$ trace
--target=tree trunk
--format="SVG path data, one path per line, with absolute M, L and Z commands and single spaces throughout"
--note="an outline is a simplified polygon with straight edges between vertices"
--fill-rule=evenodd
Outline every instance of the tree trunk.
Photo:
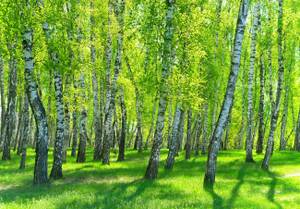
M 94 43 L 95 45 L 95 26 L 94 5 L 94 0 L 91 0 L 90 5 L 91 12 L 90 21 L 91 30 L 90 41 L 90 49 L 92 68 L 92 78 L 93 98 L 93 107 L 94 127 L 95 137 L 94 154 L 93 159 L 99 161 L 101 157 L 102 145 L 102 131 L 101 126 L 100 115 L 99 96 L 98 80 L 96 70 L 96 49 Z
M 198 156 L 199 154 L 200 144 L 201 130 L 202 132 L 201 127 L 201 120 L 202 120 L 200 115 L 198 115 L 196 123 L 195 132 L 194 146 L 195 156 Z
M 5 97 L 4 80 L 4 64 L 2 54 L 2 52 L 0 52 L 0 86 L 1 104 L 1 136 L 3 136 L 4 134 L 3 135 L 5 124 Z M 0 138 L 0 146 L 2 149 L 2 143 L 3 138 L 1 137 Z
M 183 137 L 184 133 L 184 128 L 185 114 L 184 110 L 181 110 L 180 120 L 178 130 L 177 138 L 178 138 L 177 140 L 176 155 L 178 155 L 178 152 L 182 150 Z
M 244 54 L 244 58 L 242 72 L 242 114 L 241 126 L 240 128 L 237 136 L 235 142 L 235 148 L 238 149 L 242 149 L 243 145 L 243 141 L 245 133 L 247 112 L 246 101 L 247 100 L 246 89 L 245 85 L 246 85 L 246 67 L 247 54 L 247 50 L 245 50 Z
M 106 158 L 105 163 L 105 164 L 109 164 L 110 146 L 111 141 L 110 143 L 112 133 L 111 128 L 112 130 L 112 114 L 111 110 L 109 113 L 109 109 L 111 97 L 111 72 L 112 52 L 112 39 L 110 31 L 111 27 L 111 17 L 113 8 L 112 1 L 110 0 L 108 2 L 108 11 L 107 32 L 107 38 L 105 50 L 106 68 L 106 73 L 105 77 L 106 81 L 106 101 L 104 114 L 104 126 L 103 143 L 102 158 L 104 157 Z
M 46 21 L 43 25 L 43 29 L 46 37 L 46 41 L 48 45 L 48 55 L 52 65 L 54 66 L 54 85 L 55 89 L 56 109 L 56 132 L 54 148 L 54 156 L 51 173 L 50 174 L 50 178 L 53 179 L 57 179 L 62 178 L 63 174 L 62 173 L 63 151 L 64 135 L 64 110 L 62 80 L 62 76 L 60 70 L 61 69 L 57 69 L 59 61 L 58 55 L 56 51 L 53 50 L 51 38 L 52 35 L 50 30 L 49 25 Z
M 223 0 L 217 0 L 216 6 L 215 33 L 215 39 L 214 58 L 214 65 L 217 67 L 219 63 L 218 57 L 219 45 L 219 30 L 221 19 L 222 6 Z M 212 99 L 213 105 L 211 113 L 211 129 L 210 137 L 213 133 L 214 128 L 215 129 L 216 122 L 216 118 L 218 106 L 219 104 L 218 99 L 221 83 L 221 79 L 219 75 L 214 83 L 214 87 L 216 88 L 216 91 L 213 91 L 213 99 L 214 97 L 213 101 Z
M 87 137 L 88 139 L 87 132 L 87 112 L 85 107 L 84 104 L 83 104 L 81 108 L 81 111 L 79 123 L 79 143 L 77 157 L 76 162 L 80 163 L 85 162 L 86 158 L 86 151 Z M 85 75 L 81 74 L 80 83 L 81 91 L 85 91 L 85 85 L 84 76 Z M 82 99 L 85 100 L 85 93 L 83 92 L 81 96 Z
M 146 150 L 148 149 L 148 145 L 151 137 L 153 137 L 154 122 L 155 118 L 157 104 L 156 103 L 156 99 L 155 97 L 153 104 L 152 112 L 151 123 L 150 129 L 146 140 L 144 149 Z
M 77 81 L 76 81 L 73 76 L 73 86 L 75 90 L 73 103 L 72 122 L 72 140 L 71 157 L 76 157 L 76 153 L 78 142 L 78 130 L 79 126 L 78 121 L 78 112 L 79 112 L 77 107 L 78 105 L 77 98 L 78 94 L 76 93 L 78 86 L 78 85 Z
M 294 145 L 294 149 L 299 152 L 300 152 L 300 109 L 299 107 L 298 117 L 296 131 Z
M 203 126 L 202 137 L 201 150 L 201 154 L 204 155 L 205 155 L 207 150 L 207 146 L 208 130 L 208 104 L 205 104 L 204 107 L 204 111 Z
M 85 109 L 84 108 L 81 112 L 80 116 L 79 127 L 80 132 L 79 133 L 79 143 L 78 147 L 77 158 L 76 162 L 80 163 L 85 162 L 86 158 L 86 152 L 87 134 L 86 126 L 87 118 L 87 113 Z
M 132 125 L 131 126 L 131 128 L 128 132 L 128 136 L 130 132 L 130 136 L 127 138 L 129 138 L 128 143 L 128 147 L 132 147 L 132 144 L 133 138 L 135 135 L 136 130 L 136 126 Z M 130 123 L 132 124 L 132 122 Z
M 25 75 L 26 91 L 35 120 L 37 129 L 36 153 L 34 171 L 34 181 L 33 179 L 34 184 L 43 184 L 48 183 L 47 169 L 48 163 L 47 164 L 48 158 L 48 127 L 46 113 L 38 92 L 37 84 L 34 78 L 33 72 L 34 68 L 34 60 L 32 51 L 33 41 L 33 34 L 32 29 L 28 29 L 24 31 L 23 38 L 23 52 L 25 64 Z
M 63 95 L 62 80 L 61 73 L 56 69 L 55 68 L 54 83 L 55 88 L 56 108 L 56 135 L 54 149 L 54 156 L 52 168 L 50 175 L 51 180 L 52 179 L 58 179 L 63 177 L 62 169 L 63 157 L 63 153 L 64 133 L 64 108 Z
M 227 150 L 228 149 L 229 137 L 230 128 L 231 124 L 232 113 L 233 103 L 230 109 L 228 118 L 226 124 L 226 131 L 224 140 L 223 144 L 221 141 L 222 145 L 222 149 L 224 150 Z
M 268 66 L 269 82 L 269 98 L 271 105 L 271 116 L 272 114 L 272 113 L 274 109 L 275 103 L 274 105 L 273 90 L 273 78 L 272 61 L 272 57 L 271 46 L 269 50 L 268 48 Z
M 134 86 L 136 99 L 136 108 L 137 126 L 137 130 L 134 149 L 136 149 L 139 151 L 137 152 L 142 152 L 143 148 L 143 144 L 142 125 L 142 103 L 139 89 L 135 80 L 133 72 L 132 72 L 128 57 L 126 56 L 125 55 L 125 59 L 127 67 L 129 71 L 131 80 Z
M 120 138 L 119 147 L 118 161 L 124 161 L 125 149 L 126 132 L 127 120 L 127 113 L 124 98 L 124 92 L 123 87 L 120 91 L 120 101 L 122 117 L 122 121 L 121 134 Z
M 264 137 L 265 131 L 265 124 L 264 120 L 265 104 L 264 100 L 265 88 L 265 69 L 263 55 L 261 55 L 260 60 L 260 93 L 259 110 L 259 114 L 258 112 L 259 118 L 258 139 L 257 140 L 256 152 L 257 154 L 261 154 L 263 150 Z
M 119 124 L 118 118 L 116 110 L 116 105 L 115 103 L 114 114 L 113 129 L 113 134 L 112 147 L 114 151 L 115 152 L 117 148 L 117 146 L 119 142 L 120 136 L 119 127 L 118 123 Z
M 93 74 L 93 88 L 94 98 L 93 102 L 94 110 L 93 114 L 94 116 L 94 123 L 95 139 L 94 156 L 94 160 L 98 161 L 101 159 L 102 145 L 102 131 L 100 114 L 99 110 L 102 111 L 100 108 L 99 104 L 98 95 L 98 81 L 96 76 L 96 72 L 94 69 Z
M 200 116 L 201 115 L 197 114 L 193 122 L 194 126 L 193 124 L 192 133 L 192 142 L 191 149 L 194 150 L 195 146 L 195 141 L 197 140 L 195 140 L 197 132 L 197 129 L 198 119 Z
M 67 161 L 67 150 L 69 146 L 70 148 L 70 139 L 71 141 L 70 132 L 70 124 L 71 120 L 70 109 L 70 105 L 69 101 L 66 101 L 65 104 L 64 111 L 65 117 L 64 124 L 64 132 L 63 155 L 63 163 L 66 163 Z M 65 86 L 65 90 L 66 88 L 68 92 L 69 90 L 69 86 L 67 83 Z M 65 91 L 66 93 L 66 90 Z
M 111 95 L 111 71 L 112 53 L 112 39 L 110 29 L 111 31 L 111 18 L 113 7 L 112 9 L 113 5 L 112 0 L 109 0 L 108 3 L 108 12 L 107 31 L 107 39 L 105 49 L 106 72 L 105 76 L 106 82 L 106 99 L 105 112 L 105 116 L 107 116 L 109 108 Z M 105 122 L 107 121 L 105 117 Z M 104 142 L 102 143 L 105 143 L 105 139 Z
M 9 73 L 9 80 L 8 95 L 7 108 L 6 112 L 4 133 L 6 134 L 2 135 L 4 138 L 3 151 L 2 160 L 9 160 L 11 159 L 10 152 L 11 141 L 14 135 L 16 118 L 16 105 L 17 83 L 17 61 L 15 53 L 16 53 L 16 48 L 15 44 L 9 45 L 11 44 L 8 44 L 9 52 L 10 53 L 9 68 L 10 72 Z
M 141 113 L 142 106 L 140 96 L 139 90 L 138 90 L 136 86 L 135 90 L 136 94 L 136 106 L 137 122 L 137 131 L 136 136 L 137 146 L 138 152 L 142 152 L 143 148 L 143 143 L 142 126 L 142 111 Z
M 283 37 L 282 33 L 283 17 L 282 19 L 283 11 L 283 0 L 278 0 L 279 4 L 278 25 L 278 67 L 279 65 L 278 74 L 278 82 L 277 87 L 276 100 L 274 108 L 272 115 L 269 134 L 268 139 L 265 155 L 262 164 L 262 168 L 268 170 L 269 166 L 269 162 L 273 151 L 274 141 L 274 135 L 277 125 L 278 117 L 279 113 L 281 96 L 282 86 L 284 74 L 283 52 L 282 41 Z
M 76 156 L 77 144 L 78 139 L 78 135 L 77 128 L 78 130 L 77 119 L 77 114 L 76 110 L 73 110 L 72 117 L 72 147 L 71 156 L 74 157 Z
M 76 129 L 71 131 L 71 117 L 73 117 L 73 113 L 77 114 L 77 110 L 75 106 L 71 115 L 71 110 L 70 108 L 72 99 L 72 95 L 70 93 L 71 86 L 73 83 L 74 88 L 78 87 L 72 82 L 74 82 L 74 74 L 70 73 L 69 73 L 64 77 L 66 77 L 65 81 L 64 94 L 66 98 L 65 101 L 65 105 L 64 109 L 65 117 L 64 137 L 63 152 L 63 162 L 64 164 L 67 160 L 67 150 L 71 145 L 71 140 L 73 146 L 73 136 L 71 136 L 72 132 L 74 131 L 76 132 L 74 137 L 76 142 L 75 149 L 72 145 L 71 156 L 74 157 L 76 156 L 77 134 L 77 121 L 75 121 L 75 125 L 73 124 L 72 130 L 74 126 L 75 128 Z M 75 57 L 73 48 L 72 47 L 74 37 L 75 33 L 74 33 L 73 16 L 75 13 L 72 7 L 73 2 L 68 0 L 64 5 L 64 10 L 69 18 L 67 22 L 67 30 L 66 28 L 67 38 L 69 42 L 67 46 L 67 56 L 68 54 L 67 61 L 67 66 L 72 72 L 74 65 L 74 57 Z M 75 97 L 74 102 L 75 104 L 76 102 L 76 92 L 74 96 Z M 80 54 L 79 57 L 81 59 Z M 76 104 L 72 105 L 76 106 Z
M 164 37 L 163 49 L 162 58 L 162 77 L 160 83 L 159 91 L 160 95 L 158 113 L 156 124 L 156 129 L 152 148 L 150 157 L 145 175 L 145 179 L 153 179 L 157 178 L 160 155 L 160 149 L 162 142 L 162 137 L 164 125 L 166 108 L 167 106 L 167 97 L 168 91 L 167 80 L 169 76 L 172 67 L 173 51 L 172 43 L 173 37 L 174 32 L 173 23 L 175 8 L 175 0 L 166 0 L 167 7 L 166 20 L 166 29 Z
M 283 112 L 281 124 L 280 139 L 280 146 L 279 150 L 286 150 L 287 140 L 286 135 L 285 137 L 287 121 L 288 117 L 288 113 L 289 99 L 289 91 L 290 75 L 291 77 L 290 72 L 291 68 L 289 68 L 286 78 L 285 85 L 285 95 L 284 99 Z
M 228 150 L 229 139 L 230 131 L 231 123 L 231 119 L 232 115 L 230 114 L 229 113 L 228 121 L 226 127 L 225 140 L 224 138 L 223 150 Z
M 251 38 L 251 42 L 250 61 L 250 66 L 248 80 L 248 107 L 247 122 L 248 120 L 247 126 L 246 147 L 246 162 L 254 162 L 253 158 L 252 149 L 253 151 L 254 121 L 254 115 L 253 111 L 254 107 L 253 102 L 253 88 L 254 70 L 256 58 L 256 46 L 257 32 L 259 21 L 260 8 L 260 4 L 258 3 L 257 3 L 254 8 L 254 15 L 253 13 L 254 18 L 253 22 Z
M 172 133 L 172 138 L 170 144 L 168 155 L 165 166 L 166 169 L 172 169 L 174 164 L 177 148 L 179 141 L 178 143 L 179 136 L 178 138 L 179 133 L 180 123 L 181 122 L 180 119 L 182 118 L 183 110 L 182 110 L 180 105 L 178 104 L 177 104 L 175 113 L 173 122 Z
M 36 132 L 35 128 L 36 129 L 35 125 L 34 116 L 33 114 L 30 114 L 30 121 L 29 125 L 30 129 L 29 130 L 29 138 L 28 136 L 29 140 L 28 141 L 30 146 L 33 148 L 35 148 L 35 141 L 36 139 L 34 137 Z M 27 97 L 28 99 L 28 94 Z
M 69 99 L 67 99 L 64 106 L 64 131 L 63 148 L 63 163 L 66 163 L 67 154 L 67 150 L 69 146 L 70 148 L 70 138 L 71 140 L 70 133 L 70 124 L 71 118 L 70 111 L 69 106 L 70 108 L 70 104 L 68 100 Z M 69 97 L 70 97 L 69 93 L 67 92 L 70 90 L 69 87 L 70 85 L 68 80 L 70 79 L 69 76 L 66 76 L 67 78 L 64 90 L 66 96 Z
M 171 142 L 172 138 L 172 122 L 173 124 L 172 118 L 173 120 L 172 115 L 173 108 L 172 103 L 172 102 L 170 99 L 168 106 L 168 128 L 167 132 L 168 134 L 167 138 L 168 136 L 167 143 L 167 147 L 169 150 Z
M 185 159 L 188 160 L 190 159 L 191 153 L 191 147 L 192 131 L 192 111 L 190 108 L 188 111 L 187 128 L 187 132 L 185 148 L 186 153 L 185 154 Z
M 230 107 L 232 106 L 235 88 L 237 78 L 240 65 L 240 61 L 242 48 L 242 44 L 244 36 L 244 32 L 246 24 L 247 14 L 248 14 L 249 0 L 241 0 L 240 6 L 235 36 L 234 47 L 232 53 L 231 70 L 223 103 L 221 111 L 209 145 L 208 153 L 208 157 L 205 175 L 204 182 L 205 186 L 213 185 L 215 181 L 215 177 L 217 156 L 219 149 L 222 134 L 227 120 L 229 115 Z
M 23 100 L 22 96 L 19 96 L 18 99 L 19 106 L 18 107 L 19 111 L 18 109 L 18 115 L 17 119 L 18 121 L 17 123 L 16 134 L 14 138 L 15 139 L 14 141 L 13 148 L 14 146 L 13 150 L 16 151 L 17 149 L 17 153 L 19 156 L 20 152 L 19 153 L 20 147 L 19 149 L 21 141 L 20 139 L 22 132 L 21 134 L 22 127 L 23 113 L 22 108 L 23 110 Z
M 52 133 L 54 132 L 52 130 L 54 126 L 55 128 L 55 121 L 53 120 L 52 111 L 52 98 L 53 97 L 49 96 L 47 102 L 47 109 L 46 114 L 48 114 L 47 120 L 48 118 L 49 134 L 49 143 L 48 145 L 52 146 L 53 144 L 53 138 L 55 138 Z M 49 74 L 49 82 L 48 87 L 49 91 L 49 95 L 52 95 L 52 91 L 53 81 L 54 80 L 52 74 L 53 76 L 52 70 L 50 67 Z
M 23 122 L 22 129 L 22 134 L 20 137 L 21 144 L 20 142 L 21 149 L 21 153 L 20 151 L 21 157 L 19 169 L 25 169 L 26 157 L 27 148 L 27 144 L 29 137 L 29 124 L 29 104 L 27 95 L 25 93 L 24 100 L 23 113 L 23 117 L 22 124 Z
M 110 149 L 111 143 L 113 139 L 113 127 L 112 120 L 114 112 L 115 106 L 115 97 L 117 90 L 117 82 L 118 78 L 122 65 L 122 57 L 123 45 L 124 23 L 124 22 L 125 1 L 121 0 L 116 7 L 116 17 L 119 27 L 118 35 L 117 40 L 117 51 L 114 69 L 114 76 L 112 82 L 110 94 L 111 94 L 109 100 L 106 101 L 106 107 L 108 108 L 105 114 L 106 114 L 105 119 L 105 125 L 103 147 L 103 156 L 102 163 L 105 164 L 109 164 L 110 162 Z M 111 1 L 109 4 L 109 13 L 111 9 Z M 109 58 L 106 59 L 109 60 Z

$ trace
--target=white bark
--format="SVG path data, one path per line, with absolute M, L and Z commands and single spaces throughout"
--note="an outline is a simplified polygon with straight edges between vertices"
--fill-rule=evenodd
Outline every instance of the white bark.
M 237 22 L 234 45 L 232 53 L 231 67 L 231 71 L 229 77 L 226 91 L 222 107 L 217 124 L 214 130 L 210 143 L 207 163 L 205 176 L 204 185 L 213 185 L 215 181 L 215 177 L 217 156 L 219 149 L 222 134 L 228 118 L 230 109 L 232 105 L 235 89 L 236 82 L 240 66 L 240 61 L 242 48 L 242 44 L 244 36 L 244 32 L 246 24 L 247 14 L 248 14 L 249 0 L 241 0 L 240 7 Z
M 252 150 L 253 148 L 254 118 L 253 107 L 253 88 L 254 70 L 256 58 L 256 46 L 257 32 L 260 16 L 260 4 L 258 3 L 254 6 L 254 10 L 253 14 L 254 18 L 252 27 L 251 40 L 250 62 L 250 65 L 248 79 L 248 101 L 247 124 L 246 148 L 246 162 L 253 162 Z
M 159 91 L 160 95 L 159 103 L 158 114 L 156 122 L 156 129 L 152 149 L 145 176 L 145 178 L 150 179 L 155 179 L 158 174 L 158 168 L 160 156 L 160 149 L 162 142 L 163 129 L 164 129 L 165 114 L 167 105 L 167 94 L 168 90 L 167 81 L 171 70 L 173 59 L 172 52 L 173 54 L 173 47 L 172 40 L 173 42 L 174 29 L 173 22 L 175 10 L 175 0 L 166 0 L 167 7 L 166 20 L 166 29 L 164 37 L 163 51 L 162 60 L 162 75 L 160 83 Z
M 36 149 L 36 157 L 34 169 L 34 184 L 43 184 L 48 182 L 48 177 L 47 172 L 48 168 L 48 127 L 46 113 L 38 92 L 36 81 L 35 82 L 33 73 L 34 67 L 34 60 L 32 51 L 33 39 L 33 34 L 32 29 L 28 28 L 30 29 L 25 30 L 23 36 L 23 52 L 25 64 L 25 75 L 26 91 L 35 120 L 37 129 L 37 133 L 36 138 L 37 136 Z
M 284 73 L 283 52 L 283 46 L 282 48 L 283 38 L 282 30 L 283 24 L 283 0 L 278 0 L 279 5 L 278 22 L 278 67 L 279 65 L 278 74 L 278 79 L 277 88 L 276 99 L 274 109 L 272 115 L 269 134 L 268 136 L 268 140 L 265 155 L 262 164 L 262 168 L 268 170 L 272 152 L 273 151 L 274 141 L 274 134 L 277 127 L 277 122 L 279 114 L 280 106 L 281 95 L 283 79 L 284 79 Z
M 106 114 L 105 119 L 105 126 L 103 142 L 103 158 L 102 163 L 105 164 L 109 164 L 110 162 L 110 149 L 111 143 L 113 139 L 113 125 L 112 120 L 115 107 L 115 98 L 117 90 L 117 82 L 122 65 L 122 58 L 123 44 L 124 22 L 125 2 L 124 0 L 120 0 L 116 6 L 116 12 L 115 10 L 117 20 L 119 27 L 119 29 L 117 37 L 117 51 L 114 69 L 114 76 L 111 83 L 110 98 L 111 99 L 107 99 L 106 104 L 107 111 L 104 113 Z M 109 5 L 109 9 L 110 11 L 110 7 Z
M 165 168 L 168 169 L 172 169 L 174 164 L 176 152 L 177 150 L 178 141 L 179 137 L 178 138 L 179 132 L 180 120 L 182 112 L 181 106 L 178 104 L 177 104 L 175 113 L 173 123 L 172 132 L 172 136 L 169 148 L 168 156 L 166 161 Z
M 299 152 L 300 152 L 300 110 L 299 108 L 298 117 L 296 129 L 296 131 L 294 143 L 294 149 Z

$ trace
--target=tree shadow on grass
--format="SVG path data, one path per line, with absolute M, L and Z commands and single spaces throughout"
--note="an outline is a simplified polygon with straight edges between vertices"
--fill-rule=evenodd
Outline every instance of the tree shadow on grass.
M 206 192 L 208 192 L 212 198 L 213 202 L 212 208 L 215 209 L 220 209 L 224 208 L 223 203 L 223 198 L 217 194 L 214 190 L 214 188 L 209 186 L 205 186 L 204 188 Z
M 213 199 L 213 208 L 218 209 L 224 208 L 228 209 L 233 208 L 234 203 L 237 198 L 239 194 L 239 191 L 241 187 L 245 182 L 244 178 L 245 178 L 247 171 L 247 164 L 243 163 L 240 167 L 239 171 L 237 176 L 238 182 L 233 188 L 231 192 L 230 198 L 227 200 L 227 204 L 224 204 L 224 200 L 217 194 L 215 192 L 212 187 L 205 188 L 206 191 L 210 194 Z M 239 161 L 231 161 L 233 162 L 229 162 L 228 164 L 234 166 L 240 165 Z M 229 166 L 226 164 L 227 168 Z
M 138 179 L 130 183 L 130 185 L 136 185 L 136 191 L 129 195 L 126 199 L 129 201 L 133 200 L 135 198 L 139 195 L 140 195 L 148 188 L 152 187 L 154 182 L 154 181 L 142 179 Z
M 159 199 L 167 199 L 184 198 L 184 194 L 182 194 L 180 190 L 178 190 L 171 185 L 167 184 L 160 184 L 150 180 L 141 179 L 137 179 L 127 183 L 120 183 L 112 185 L 107 185 L 107 190 L 103 191 L 99 189 L 94 192 L 95 195 L 93 201 L 86 201 L 78 199 L 70 200 L 71 201 L 58 202 L 55 204 L 55 208 L 60 209 L 70 208 L 83 209 L 88 209 L 105 208 L 109 209 L 126 208 L 145 208 L 149 202 L 153 201 L 154 198 Z M 98 187 L 102 187 L 106 185 L 99 184 Z M 151 188 L 152 192 L 145 192 Z M 172 193 L 168 191 L 167 188 L 171 189 Z
M 244 182 L 244 178 L 246 174 L 246 172 L 247 164 L 243 164 L 238 173 L 237 180 L 238 178 L 238 183 L 234 186 L 231 192 L 231 195 L 226 206 L 226 208 L 230 209 L 231 208 L 233 207 L 234 203 L 238 196 L 239 192 L 239 191 L 241 187 L 244 184 L 245 180 Z
M 278 209 L 282 209 L 283 207 L 276 201 L 275 200 L 275 191 L 277 183 L 278 179 L 277 181 L 276 174 L 270 171 L 267 171 L 268 174 L 271 179 L 270 186 L 269 190 L 267 194 L 267 199 L 274 204 L 275 204 Z
M 173 171 L 169 172 L 165 171 L 159 173 L 159 177 L 158 181 L 152 181 L 141 179 L 146 168 L 146 162 L 138 165 L 134 159 L 141 156 L 131 152 L 128 156 L 128 164 L 122 167 L 117 166 L 107 167 L 95 164 L 87 164 L 74 169 L 65 170 L 64 173 L 65 178 L 45 187 L 33 187 L 31 178 L 26 177 L 19 187 L 14 186 L 0 190 L 0 194 L 1 200 L 4 204 L 22 200 L 22 202 L 30 201 L 34 199 L 42 199 L 46 196 L 53 198 L 60 194 L 78 190 L 79 194 L 89 192 L 95 197 L 91 201 L 81 200 L 74 198 L 55 203 L 55 208 L 61 209 L 70 208 L 86 209 L 95 208 L 111 208 L 109 209 L 119 208 L 123 206 L 127 208 L 130 206 L 139 208 L 138 204 L 148 204 L 154 199 L 168 199 L 177 201 L 185 198 L 184 193 L 170 184 L 160 183 L 159 179 L 165 179 L 179 176 L 183 176 L 188 178 L 202 175 L 205 167 L 205 160 L 197 158 L 189 161 L 181 160 L 176 161 Z M 225 179 L 238 179 L 237 184 L 232 188 L 231 195 L 225 205 L 225 200 L 212 189 L 206 189 L 207 193 L 212 197 L 212 207 L 215 209 L 228 208 L 233 208 L 234 204 L 238 197 L 240 189 L 245 182 L 259 185 L 269 183 L 267 182 L 258 182 L 256 177 L 267 174 L 257 166 L 250 167 L 246 164 L 236 160 L 224 162 L 220 161 L 218 168 L 218 175 Z M 270 188 L 266 198 L 280 209 L 280 204 L 275 201 L 275 189 L 278 182 L 274 173 L 269 172 L 268 174 L 271 179 Z M 0 171 L 0 173 L 12 175 L 15 170 L 9 167 L 4 171 Z M 292 185 L 285 184 L 284 182 L 279 182 L 286 185 L 286 190 L 292 189 Z M 162 159 L 160 163 L 162 169 L 166 159 Z M 248 173 L 252 175 L 247 177 L 246 181 L 245 177 Z M 197 203 L 192 200 L 191 205 Z
M 62 195 L 66 195 L 67 192 L 77 191 L 84 194 L 88 191 L 92 194 L 94 199 L 90 200 L 81 199 L 68 199 L 55 203 L 55 208 L 61 209 L 70 208 L 86 209 L 97 208 L 120 208 L 120 205 L 126 205 L 138 204 L 134 201 L 140 201 L 139 197 L 143 195 L 143 200 L 146 206 L 148 202 L 153 201 L 153 198 L 164 199 L 168 199 L 172 200 L 176 198 L 184 198 L 184 194 L 178 189 L 169 184 L 164 183 L 162 184 L 157 181 L 146 180 L 135 176 L 134 173 L 142 168 L 131 169 L 131 168 L 114 168 L 97 171 L 91 170 L 83 170 L 68 172 L 65 173 L 66 179 L 56 181 L 49 185 L 36 187 L 31 184 L 26 184 L 19 186 L 10 187 L 0 191 L 1 200 L 4 204 L 22 200 L 23 203 L 35 199 L 42 199 L 46 197 L 50 199 L 56 198 L 58 194 Z M 126 177 L 123 183 L 117 180 L 117 178 L 121 176 Z M 94 179 L 91 182 L 90 179 Z

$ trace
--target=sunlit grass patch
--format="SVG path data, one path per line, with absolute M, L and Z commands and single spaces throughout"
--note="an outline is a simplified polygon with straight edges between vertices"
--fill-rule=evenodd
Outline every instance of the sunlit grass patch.
M 112 163 L 108 166 L 104 166 L 99 162 L 92 161 L 92 150 L 88 150 L 87 163 L 77 164 L 74 158 L 68 157 L 67 163 L 63 165 L 64 173 L 64 178 L 51 183 L 45 186 L 35 187 L 32 184 L 34 157 L 34 151 L 29 149 L 27 168 L 21 172 L 18 168 L 20 158 L 14 154 L 12 161 L 6 162 L 0 161 L 0 208 L 9 209 L 67 209 L 81 209 L 103 208 L 112 209 L 116 208 L 123 209 L 146 209 L 201 208 L 205 209 L 210 208 L 242 208 L 264 209 L 281 208 L 300 208 L 300 183 L 298 174 L 300 170 L 300 153 L 289 152 L 279 153 L 274 153 L 271 163 L 271 168 L 269 172 L 263 171 L 260 166 L 263 155 L 255 156 L 256 163 L 244 163 L 244 151 L 233 151 L 221 152 L 218 159 L 216 182 L 213 190 L 204 190 L 202 186 L 205 167 L 206 156 L 199 156 L 186 161 L 183 154 L 178 157 L 172 171 L 166 171 L 163 166 L 167 155 L 167 150 L 162 151 L 159 173 L 159 179 L 152 181 L 143 179 L 150 151 L 140 154 L 135 151 L 127 151 L 125 162 L 116 162 L 117 155 L 112 152 Z M 52 154 L 49 152 L 49 172 L 51 168 Z

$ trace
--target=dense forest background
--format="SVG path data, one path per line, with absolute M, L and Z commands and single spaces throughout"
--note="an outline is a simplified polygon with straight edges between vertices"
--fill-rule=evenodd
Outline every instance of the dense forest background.
M 161 148 L 169 148 L 165 169 L 172 169 L 177 154 L 185 151 L 185 158 L 189 159 L 191 155 L 208 155 L 204 185 L 212 185 L 215 180 L 217 155 L 219 150 L 244 149 L 246 162 L 253 162 L 252 152 L 265 155 L 261 167 L 267 169 L 271 166 L 269 162 L 274 150 L 300 150 L 300 18 L 300 3 L 296 0 L 215 0 L 142 0 L 88 0 L 49 1 L 37 0 L 1 0 L 0 5 L 0 74 L 1 106 L 1 143 L 2 160 L 8 160 L 16 153 L 21 156 L 20 168 L 26 168 L 26 147 L 35 147 L 36 155 L 34 171 L 34 184 L 48 183 L 48 150 L 53 148 L 54 158 L 50 174 L 51 180 L 63 177 L 62 163 L 74 156 L 79 164 L 86 161 L 86 147 L 93 147 L 93 160 L 110 165 L 110 152 L 118 152 L 118 161 L 126 160 L 126 151 L 133 148 L 139 152 L 151 150 L 148 166 L 145 170 L 145 178 L 157 179 Z

